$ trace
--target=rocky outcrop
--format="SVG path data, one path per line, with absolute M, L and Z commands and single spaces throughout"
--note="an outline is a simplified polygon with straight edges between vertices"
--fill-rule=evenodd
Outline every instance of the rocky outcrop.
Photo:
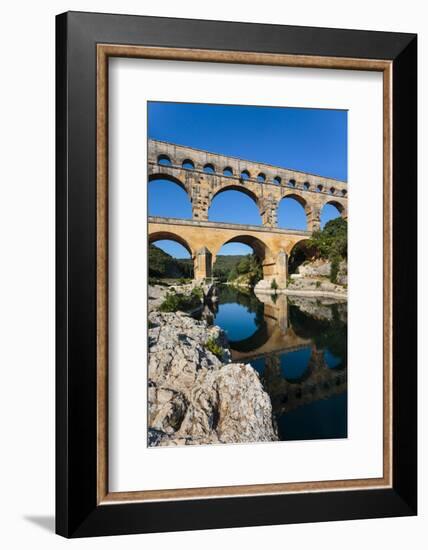
M 230 363 L 230 354 L 224 332 L 217 326 L 210 327 L 203 321 L 197 321 L 184 313 L 166 313 L 152 312 L 149 316 L 149 370 L 148 374 L 149 428 L 148 443 L 152 446 L 255 442 L 276 440 L 277 436 L 272 421 L 272 409 L 269 396 L 263 389 L 257 373 L 250 365 Z
M 342 260 L 339 265 L 339 268 L 337 276 L 337 283 L 341 285 L 347 285 L 348 283 L 347 260 Z
M 167 296 L 167 294 L 176 293 L 186 296 L 191 296 L 194 289 L 198 289 L 200 296 L 201 306 L 206 303 L 217 302 L 217 293 L 215 285 L 211 284 L 201 284 L 196 281 L 189 282 L 191 283 L 163 284 L 150 284 L 148 287 L 148 308 L 149 312 L 158 310 L 160 306 Z
M 327 260 L 319 259 L 306 262 L 298 267 L 298 275 L 305 278 L 330 277 L 331 271 L 331 262 Z
M 315 279 L 330 278 L 331 274 L 331 264 L 330 260 L 320 259 L 319 259 L 306 262 L 299 266 L 297 275 L 291 275 L 291 279 L 297 280 L 301 278 L 306 279 Z M 341 260 L 337 274 L 336 279 L 338 285 L 347 285 L 347 260 Z
M 290 275 L 290 280 L 287 286 L 287 293 L 305 296 L 327 296 L 340 298 L 341 297 L 346 298 L 347 292 L 346 286 L 347 284 L 347 263 L 345 259 L 340 262 L 336 278 L 336 284 L 330 281 L 332 265 L 330 261 L 322 259 L 317 259 L 302 264 L 298 269 L 298 273 Z
M 159 285 L 148 285 L 148 308 L 149 312 L 153 311 L 159 308 L 159 307 L 164 300 L 168 291 L 168 287 Z

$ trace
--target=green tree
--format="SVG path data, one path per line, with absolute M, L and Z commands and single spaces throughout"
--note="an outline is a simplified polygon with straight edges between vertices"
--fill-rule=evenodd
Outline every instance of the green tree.
M 291 254 L 289 264 L 289 273 L 296 273 L 299 266 L 306 261 L 321 258 L 330 261 L 332 265 L 330 278 L 332 282 L 336 282 L 339 265 L 342 260 L 347 258 L 347 221 L 341 218 L 338 218 L 328 221 L 323 229 L 314 232 L 311 238 L 296 245 Z
M 338 256 L 342 259 L 347 257 L 347 221 L 342 218 L 336 218 L 326 223 L 325 227 L 321 230 L 314 232 L 308 243 L 309 248 L 316 252 L 319 258 L 320 257 L 331 260 L 334 256 Z

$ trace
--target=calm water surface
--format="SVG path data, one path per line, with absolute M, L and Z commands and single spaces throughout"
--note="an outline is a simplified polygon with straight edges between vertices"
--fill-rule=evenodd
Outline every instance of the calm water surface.
M 271 398 L 274 418 L 281 440 L 299 440 L 347 437 L 347 303 L 323 299 L 279 296 L 256 296 L 252 291 L 240 292 L 226 285 L 219 288 L 219 300 L 214 309 L 213 323 L 224 329 L 228 336 L 234 361 L 250 363 L 259 374 L 262 383 Z

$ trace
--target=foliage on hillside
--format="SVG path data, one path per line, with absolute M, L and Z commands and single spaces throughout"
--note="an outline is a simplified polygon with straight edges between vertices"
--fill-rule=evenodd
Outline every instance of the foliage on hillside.
M 262 268 L 260 260 L 253 253 L 240 258 L 242 259 L 229 271 L 228 277 L 228 281 L 253 286 L 261 279 L 263 278 Z
M 341 358 L 343 362 L 342 366 L 346 366 L 347 348 L 347 324 L 343 321 L 343 317 L 340 313 L 341 306 L 339 303 L 335 303 L 330 306 L 333 315 L 332 319 L 318 319 L 300 310 L 297 306 L 291 305 L 289 309 L 290 321 L 292 328 L 299 337 L 313 339 L 318 349 L 329 349 L 332 354 Z
M 336 218 L 326 223 L 325 227 L 321 230 L 314 232 L 311 238 L 296 245 L 290 257 L 289 270 L 290 273 L 295 273 L 297 269 L 303 262 L 321 258 L 331 261 L 332 265 L 332 280 L 335 280 L 340 261 L 347 258 L 347 221 L 341 218 Z
M 213 267 L 213 276 L 223 282 L 227 281 L 230 271 L 234 269 L 241 260 L 243 255 L 217 255 L 215 263 Z
M 176 259 L 171 256 L 159 248 L 152 244 L 150 244 L 148 253 L 149 257 L 149 277 L 166 278 L 193 278 L 193 263 L 191 259 Z
M 312 237 L 309 242 L 312 247 L 318 251 L 320 257 L 327 259 L 330 259 L 336 255 L 343 259 L 347 257 L 347 221 L 342 218 L 336 218 L 326 223 L 325 227 L 321 230 L 314 232 Z

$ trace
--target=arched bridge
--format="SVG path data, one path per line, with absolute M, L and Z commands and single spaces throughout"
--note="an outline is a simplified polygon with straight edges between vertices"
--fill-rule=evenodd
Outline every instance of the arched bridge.
M 174 182 L 184 189 L 190 198 L 192 206 L 192 220 L 182 220 L 166 218 L 149 217 L 149 241 L 168 239 L 175 240 L 186 247 L 194 260 L 195 278 L 200 279 L 211 276 L 213 263 L 222 245 L 229 242 L 242 242 L 251 246 L 263 263 L 264 278 L 268 280 L 275 278 L 279 286 L 285 286 L 287 277 L 287 261 L 292 248 L 298 242 L 309 237 L 312 232 L 320 227 L 320 215 L 324 204 L 333 204 L 343 217 L 347 218 L 347 186 L 346 182 L 265 164 L 222 155 L 157 140 L 148 140 L 148 180 L 166 179 Z M 238 190 L 251 197 L 259 208 L 263 226 L 250 226 L 208 221 L 208 210 L 215 196 L 229 190 Z M 293 198 L 302 205 L 306 213 L 307 231 L 284 230 L 277 227 L 277 212 L 280 201 L 287 197 Z
M 159 240 L 173 240 L 184 246 L 194 260 L 194 271 L 196 280 L 211 277 L 212 270 L 217 254 L 224 244 L 232 242 L 239 242 L 249 245 L 262 262 L 264 279 L 271 279 L 276 278 L 278 284 L 287 278 L 287 257 L 296 243 L 311 236 L 309 232 L 301 231 L 280 230 L 272 231 L 271 229 L 260 226 L 254 226 L 205 221 L 184 220 L 158 217 L 149 217 L 149 242 L 153 243 Z

